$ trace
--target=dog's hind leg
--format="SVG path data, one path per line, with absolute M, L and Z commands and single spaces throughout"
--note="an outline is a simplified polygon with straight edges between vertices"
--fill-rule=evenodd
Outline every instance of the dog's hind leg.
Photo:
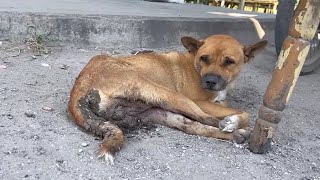
M 112 123 L 102 118 L 97 116 L 92 110 L 92 106 L 97 104 L 100 100 L 100 95 L 99 97 L 98 91 L 90 91 L 86 96 L 82 97 L 77 101 L 73 99 L 69 102 L 69 113 L 73 120 L 81 127 L 85 130 L 94 134 L 99 137 L 103 138 L 103 140 L 98 151 L 99 151 L 99 156 L 105 159 L 109 164 L 113 165 L 113 154 L 120 150 L 124 142 L 124 135 L 122 131 L 119 127 Z

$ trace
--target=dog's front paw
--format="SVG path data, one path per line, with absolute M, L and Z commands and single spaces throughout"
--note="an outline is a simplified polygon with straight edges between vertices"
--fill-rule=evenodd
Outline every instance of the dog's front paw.
M 224 132 L 232 132 L 236 130 L 237 128 L 238 130 L 240 118 L 236 115 L 231 115 L 224 118 L 224 119 L 219 122 L 219 129 Z
M 98 156 L 98 158 L 102 158 L 107 164 L 112 166 L 113 164 L 114 166 L 114 158 L 112 154 L 108 152 L 104 151 L 102 152 L 101 150 Z
M 233 141 L 238 144 L 241 144 L 247 141 L 247 139 L 248 141 L 252 132 L 252 129 L 251 128 L 247 128 L 245 129 L 237 129 L 237 130 L 233 132 Z

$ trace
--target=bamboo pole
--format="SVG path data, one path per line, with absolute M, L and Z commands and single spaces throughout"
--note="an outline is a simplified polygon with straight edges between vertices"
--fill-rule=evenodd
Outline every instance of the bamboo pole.
M 290 25 L 289 34 L 284 42 L 270 82 L 265 93 L 263 103 L 260 108 L 254 128 L 249 141 L 249 149 L 255 153 L 265 153 L 269 150 L 271 141 L 277 128 L 278 123 L 281 121 L 281 115 L 287 104 L 294 88 L 302 67 L 307 56 L 310 46 L 310 40 L 312 40 L 314 36 L 320 21 L 320 0 L 300 0 L 300 1 L 294 13 L 294 15 Z

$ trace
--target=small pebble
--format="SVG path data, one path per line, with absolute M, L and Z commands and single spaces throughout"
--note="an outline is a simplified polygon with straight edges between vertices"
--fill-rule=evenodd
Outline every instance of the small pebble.
M 86 147 L 90 144 L 86 143 L 81 143 L 82 148 L 83 147 Z
M 121 53 L 117 51 L 112 51 L 113 56 L 114 55 L 119 54 Z
M 50 65 L 46 63 L 41 63 L 41 65 L 45 67 L 49 67 Z
M 7 114 L 7 118 L 9 119 L 13 119 L 13 116 L 11 114 Z
M 25 112 L 25 115 L 30 118 L 35 118 L 36 117 L 35 113 L 31 112 Z
M 0 65 L 0 69 L 6 69 L 7 67 L 8 66 L 2 65 Z
M 65 160 L 59 159 L 55 161 L 58 162 L 56 163 L 62 164 L 66 161 L 63 161 Z
M 66 70 L 70 67 L 69 66 L 64 64 L 60 66 L 60 69 Z
M 42 110 L 50 112 L 51 111 L 53 111 L 53 108 L 49 107 L 43 107 Z
M 87 50 L 83 49 L 79 49 L 79 51 L 86 52 L 90 52 Z

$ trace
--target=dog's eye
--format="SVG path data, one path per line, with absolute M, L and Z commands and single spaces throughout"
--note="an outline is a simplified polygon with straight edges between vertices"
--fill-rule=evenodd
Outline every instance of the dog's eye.
M 226 57 L 224 60 L 223 65 L 227 66 L 228 65 L 235 64 L 235 61 L 229 57 Z
M 200 58 L 201 61 L 207 63 L 209 62 L 209 56 L 207 55 L 202 55 Z

